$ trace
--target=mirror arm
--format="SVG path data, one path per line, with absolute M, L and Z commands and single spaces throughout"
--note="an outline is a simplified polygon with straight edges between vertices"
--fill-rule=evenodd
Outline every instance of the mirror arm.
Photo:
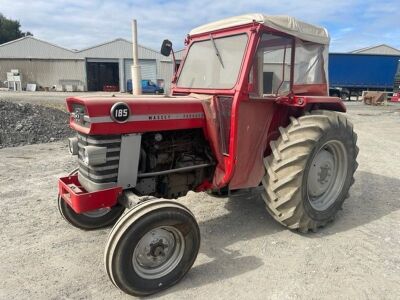
M 176 79 L 177 75 L 176 64 L 175 54 L 173 49 L 171 46 L 171 50 L 173 59 L 173 71 L 174 69 L 173 74 L 174 74 L 172 79 L 172 83 L 175 83 L 177 78 Z

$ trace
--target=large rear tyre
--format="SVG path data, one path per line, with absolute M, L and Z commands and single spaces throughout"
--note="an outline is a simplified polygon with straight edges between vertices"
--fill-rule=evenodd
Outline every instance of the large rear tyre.
M 304 233 L 310 230 L 314 231 L 332 221 L 337 212 L 341 208 L 344 201 L 348 196 L 349 189 L 354 182 L 353 176 L 358 166 L 356 159 L 359 150 L 356 145 L 357 137 L 352 125 L 345 116 L 335 112 L 319 110 L 298 118 L 291 117 L 291 124 L 285 128 L 279 127 L 281 136 L 278 140 L 270 142 L 272 154 L 264 159 L 266 173 L 262 181 L 265 190 L 263 194 L 267 209 L 277 221 L 291 229 L 296 229 Z
M 126 213 L 114 226 L 108 239 L 105 250 L 105 264 L 108 275 L 114 285 L 130 295 L 139 296 L 149 295 L 170 287 L 182 279 L 192 266 L 198 254 L 200 243 L 200 233 L 196 220 L 190 211 L 184 206 L 172 200 L 153 200 L 139 204 Z

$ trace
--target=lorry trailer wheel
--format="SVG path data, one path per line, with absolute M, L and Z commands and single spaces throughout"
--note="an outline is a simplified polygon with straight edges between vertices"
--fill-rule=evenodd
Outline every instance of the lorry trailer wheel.
M 58 195 L 58 208 L 61 215 L 65 220 L 73 226 L 85 230 L 91 230 L 98 229 L 113 225 L 124 212 L 125 208 L 119 204 L 113 207 L 109 208 L 102 208 L 84 213 L 80 214 L 75 213 L 71 207 Z
M 348 192 L 354 181 L 353 175 L 358 166 L 356 159 L 358 154 L 357 137 L 352 125 L 345 116 L 335 112 L 319 110 L 298 118 L 291 117 L 291 124 L 284 128 L 280 128 L 281 137 L 277 140 L 270 143 L 272 154 L 264 159 L 266 172 L 262 182 L 264 189 L 263 196 L 268 211 L 277 221 L 286 226 L 304 233 L 310 230 L 314 231 L 332 221 L 337 211 L 341 208 L 344 201 L 348 196 Z
M 160 199 L 144 202 L 136 206 L 121 217 L 111 230 L 105 249 L 105 267 L 110 279 L 116 287 L 131 295 L 138 296 L 149 295 L 170 287 L 182 279 L 192 266 L 198 254 L 200 243 L 200 232 L 194 216 L 186 207 L 176 201 Z

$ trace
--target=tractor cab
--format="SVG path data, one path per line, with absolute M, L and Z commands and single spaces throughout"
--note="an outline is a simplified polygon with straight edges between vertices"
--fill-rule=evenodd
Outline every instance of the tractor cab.
M 267 16 L 259 14 L 250 14 L 212 23 L 193 29 L 185 40 L 187 47 L 185 57 L 177 73 L 173 88 L 173 93 L 228 94 L 234 94 L 236 90 L 251 98 L 261 98 L 270 99 L 275 97 L 291 95 L 326 96 L 328 92 L 328 56 L 329 36 L 327 31 L 323 28 L 308 24 L 288 16 Z
M 268 143 L 279 136 L 279 126 L 287 126 L 290 115 L 298 116 L 312 109 L 330 109 L 344 112 L 345 108 L 339 97 L 328 97 L 328 59 L 329 37 L 327 30 L 317 26 L 305 23 L 289 16 L 268 16 L 260 14 L 251 14 L 230 18 L 201 26 L 192 30 L 185 40 L 186 53 L 173 82 L 172 95 L 191 95 L 201 99 L 207 120 L 207 127 L 218 163 L 217 171 L 213 179 L 213 187 L 222 187 L 228 184 L 230 189 L 248 188 L 258 184 L 263 173 L 262 162 L 263 155 L 269 154 Z M 165 55 L 170 53 L 162 49 Z M 259 154 L 254 159 L 254 152 Z M 167 43 L 168 47 L 172 47 L 171 43 Z

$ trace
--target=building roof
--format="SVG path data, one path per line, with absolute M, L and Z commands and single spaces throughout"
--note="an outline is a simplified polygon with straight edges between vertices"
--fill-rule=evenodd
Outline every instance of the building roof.
M 75 59 L 75 52 L 73 51 L 31 36 L 26 36 L 0 45 L 0 58 L 24 58 L 33 59 L 37 58 L 60 59 Z
M 32 36 L 27 36 L 0 45 L 0 58 L 31 59 L 74 59 L 97 58 L 117 59 L 120 58 L 132 58 L 132 44 L 130 41 L 120 38 L 80 50 L 70 50 L 42 40 Z M 167 60 L 159 52 L 150 48 L 138 45 L 138 54 L 140 59 L 148 59 Z
M 248 24 L 255 22 L 259 23 L 276 30 L 286 33 L 304 40 L 322 44 L 329 44 L 329 36 L 327 30 L 324 28 L 309 24 L 289 16 L 272 16 L 255 13 L 253 14 L 249 14 L 228 18 L 203 25 L 192 30 L 189 34 L 192 35 L 204 33 L 226 28 Z
M 76 52 L 78 57 L 85 58 L 132 58 L 132 42 L 122 38 L 118 38 L 113 40 L 106 42 L 87 48 L 80 50 Z M 155 50 L 139 45 L 138 46 L 138 55 L 140 59 L 164 59 L 160 53 Z
M 185 54 L 186 49 L 185 48 L 177 51 L 175 51 L 175 59 L 178 60 L 182 60 Z
M 386 44 L 379 44 L 381 45 L 377 45 L 363 48 L 352 51 L 350 53 L 369 54 L 383 54 L 396 55 L 400 55 L 400 50 Z

